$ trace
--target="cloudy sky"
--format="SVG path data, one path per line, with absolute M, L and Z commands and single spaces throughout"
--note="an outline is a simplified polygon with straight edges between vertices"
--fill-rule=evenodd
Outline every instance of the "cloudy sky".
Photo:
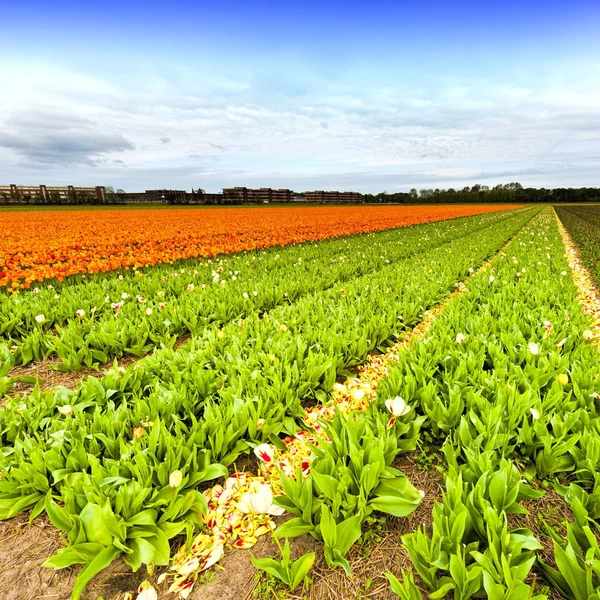
M 3 26 L 0 38 L 0 184 L 110 185 L 132 191 L 161 187 L 215 191 L 233 185 L 352 190 L 375 192 L 519 181 L 532 186 L 600 186 L 600 4 L 595 0 L 430 1 L 426 3 L 395 1 L 226 1 L 209 4 L 201 0 L 72 2 L 37 0 L 0 2 Z

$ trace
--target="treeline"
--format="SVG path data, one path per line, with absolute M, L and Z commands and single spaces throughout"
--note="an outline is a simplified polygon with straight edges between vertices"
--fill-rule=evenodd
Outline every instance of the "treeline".
M 540 188 L 524 188 L 519 182 L 512 182 L 507 184 L 500 184 L 493 187 L 476 184 L 471 187 L 467 186 L 459 190 L 453 189 L 422 189 L 418 191 L 414 188 L 409 192 L 370 194 L 363 194 L 363 201 L 367 203 L 411 203 L 415 204 L 492 203 L 571 203 L 600 202 L 600 188 L 556 188 L 552 189 Z

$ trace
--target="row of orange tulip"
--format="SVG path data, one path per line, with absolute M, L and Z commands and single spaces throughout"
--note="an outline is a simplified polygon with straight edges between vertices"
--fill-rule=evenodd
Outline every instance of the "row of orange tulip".
M 229 208 L 207 210 L 194 208 L 170 210 L 148 209 L 87 211 L 0 212 L 3 239 L 0 243 L 0 286 L 11 290 L 30 287 L 33 283 L 51 279 L 63 280 L 72 275 L 142 267 L 194 257 L 210 257 L 220 254 L 381 230 L 505 209 L 509 206 L 457 206 L 365 206 L 343 207 Z

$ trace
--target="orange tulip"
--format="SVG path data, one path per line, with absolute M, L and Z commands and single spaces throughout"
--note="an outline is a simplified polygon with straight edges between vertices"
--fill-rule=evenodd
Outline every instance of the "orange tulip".
M 1 217 L 3 234 L 0 243 L 0 287 L 6 287 L 11 291 L 31 287 L 33 283 L 55 278 L 61 281 L 72 275 L 134 269 L 195 257 L 208 258 L 221 254 L 382 230 L 507 209 L 515 206 L 474 206 L 452 205 L 428 206 L 360 206 L 346 207 L 323 206 L 315 207 L 222 208 L 209 210 L 198 208 L 174 209 L 146 209 L 83 211 L 49 211 L 3 212 Z

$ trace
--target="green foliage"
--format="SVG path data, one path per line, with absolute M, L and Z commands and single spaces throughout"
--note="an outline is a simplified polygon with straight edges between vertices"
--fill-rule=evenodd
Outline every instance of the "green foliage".
M 200 262 L 194 259 L 181 261 L 176 265 L 160 265 L 147 269 L 89 276 L 75 276 L 67 281 L 39 284 L 39 289 L 15 295 L 0 292 L 0 340 L 17 347 L 12 356 L 15 362 L 25 365 L 49 355 L 57 355 L 62 361 L 61 370 L 75 371 L 105 363 L 111 358 L 129 355 L 141 357 L 162 344 L 172 346 L 177 336 L 187 333 L 200 336 L 206 327 L 220 327 L 229 322 L 285 306 L 305 296 L 329 291 L 331 297 L 339 296 L 339 286 L 403 260 L 409 262 L 412 256 L 438 248 L 459 237 L 494 227 L 510 228 L 515 220 L 523 219 L 517 214 L 500 212 L 398 230 L 238 254 Z M 35 316 L 45 315 L 44 323 L 36 323 Z M 85 311 L 82 317 L 75 316 L 78 310 Z
M 441 598 L 451 593 L 454 598 L 487 597 L 501 600 L 544 598 L 544 593 L 536 596 L 529 577 L 541 547 L 530 530 L 509 527 L 509 516 L 526 512 L 521 502 L 542 496 L 525 481 L 569 475 L 569 487 L 558 487 L 574 512 L 575 521 L 567 526 L 567 537 L 549 527 L 554 539 L 556 567 L 542 563 L 547 578 L 566 598 L 595 598 L 598 593 L 597 543 L 599 508 L 597 489 L 600 449 L 598 433 L 600 424 L 596 400 L 600 382 L 597 352 L 582 337 L 589 324 L 579 305 L 576 290 L 563 254 L 563 247 L 552 212 L 546 210 L 520 232 L 487 272 L 471 279 L 468 292 L 453 300 L 422 341 L 415 342 L 378 386 L 378 396 L 383 399 L 400 395 L 419 415 L 427 417 L 421 426 L 440 442 L 448 467 L 443 501 L 434 507 L 432 533 L 422 528 L 402 538 L 415 569 L 432 593 L 429 598 Z M 569 374 L 561 384 L 560 374 Z
M 596 284 L 600 283 L 600 247 L 598 235 L 598 231 L 600 226 L 600 211 L 598 206 L 580 206 L 562 206 L 556 207 L 557 214 L 568 231 L 573 240 L 577 246 L 583 261 L 590 271 L 595 280 Z
M 195 273 L 162 265 L 144 275 L 102 276 L 55 285 L 55 290 L 0 297 L 2 348 L 16 342 L 17 351 L 1 354 L 3 364 L 28 363 L 56 350 L 69 370 L 124 354 L 143 355 L 149 348 L 164 344 L 152 355 L 124 370 L 116 365 L 100 378 L 88 378 L 75 390 L 34 391 L 27 399 L 8 398 L 0 412 L 0 519 L 31 509 L 34 516 L 46 510 L 69 543 L 47 562 L 49 566 L 85 565 L 77 585 L 78 594 L 87 580 L 119 554 L 131 568 L 164 564 L 168 557 L 168 541 L 182 532 L 190 536 L 198 529 L 205 501 L 197 486 L 225 475 L 229 466 L 252 445 L 294 430 L 305 399 L 324 399 L 339 374 L 364 360 L 369 350 L 392 342 L 421 319 L 423 312 L 446 295 L 463 276 L 527 223 L 535 211 L 525 210 L 424 226 L 388 233 L 223 258 Z M 345 555 L 361 534 L 361 524 L 375 511 L 398 516 L 409 515 L 422 500 L 419 493 L 391 463 L 399 452 L 414 449 L 423 423 L 439 414 L 439 431 L 449 431 L 458 416 L 438 405 L 437 412 L 417 411 L 420 400 L 413 401 L 415 408 L 388 430 L 389 414 L 382 403 L 374 403 L 368 413 L 336 418 L 326 430 L 332 444 L 318 446 L 307 482 L 284 481 L 287 497 L 279 501 L 297 517 L 281 528 L 287 537 L 307 532 L 323 542 L 328 563 L 349 569 Z M 126 302 L 116 314 L 109 305 L 126 292 L 131 300 L 138 292 L 148 302 Z M 187 344 L 174 351 L 174 336 L 186 330 L 197 335 Z M 169 473 L 180 469 L 184 482 L 176 489 L 169 487 Z M 227 285 L 213 284 L 213 268 L 227 274 Z M 140 317 L 151 300 L 155 309 L 150 318 Z M 454 404 L 463 409 L 463 396 L 452 390 Z M 86 319 L 72 317 L 78 308 L 85 309 Z M 33 318 L 42 312 L 48 320 L 40 325 Z M 254 289 L 259 293 L 245 299 L 241 292 Z M 157 309 L 158 298 L 167 302 L 165 309 Z M 194 291 L 186 291 L 192 277 Z
M 597 479 L 591 494 L 576 484 L 572 484 L 567 488 L 558 488 L 563 494 L 573 513 L 573 522 L 566 524 L 566 536 L 547 523 L 546 527 L 553 540 L 556 568 L 540 559 L 539 563 L 547 579 L 564 597 L 574 600 L 590 599 L 596 600 L 600 599 L 600 549 L 599 542 L 600 526 L 597 521 L 598 515 L 598 497 L 599 491 Z
M 307 553 L 292 561 L 289 539 L 286 539 L 283 548 L 276 537 L 275 539 L 282 556 L 281 560 L 277 560 L 272 558 L 258 559 L 252 556 L 252 562 L 255 567 L 282 581 L 293 592 L 300 583 L 304 583 L 304 587 L 308 587 L 308 574 L 314 563 L 316 556 L 314 552 Z
M 509 529 L 506 515 L 525 512 L 517 501 L 532 497 L 533 491 L 518 480 L 510 479 L 515 467 L 506 462 L 494 472 L 486 471 L 479 477 L 471 482 L 463 480 L 463 474 L 451 471 L 446 479 L 446 490 L 441 503 L 436 503 L 433 516 L 433 529 L 431 537 L 421 527 L 414 533 L 404 536 L 403 541 L 415 568 L 423 580 L 434 592 L 430 598 L 443 598 L 451 589 L 457 598 L 469 598 L 485 590 L 491 596 L 502 598 L 518 593 L 518 597 L 529 598 L 532 590 L 524 583 L 536 559 L 535 550 L 542 548 L 529 529 Z
M 261 600 L 285 600 L 288 596 L 286 586 L 277 578 L 263 571 L 258 571 L 254 577 L 255 585 L 252 591 L 252 597 Z
M 421 495 L 402 473 L 389 465 L 403 446 L 412 446 L 422 419 L 413 417 L 404 427 L 407 438 L 398 438 L 398 431 L 387 429 L 384 421 L 362 413 L 351 414 L 348 418 L 338 413 L 326 428 L 327 439 L 314 449 L 314 457 L 308 477 L 303 481 L 300 475 L 295 478 L 281 474 L 285 495 L 277 497 L 275 501 L 296 517 L 282 525 L 277 532 L 280 537 L 309 533 L 324 544 L 325 557 L 329 566 L 341 566 L 350 576 L 350 568 L 345 556 L 349 549 L 361 536 L 361 525 L 375 510 L 397 516 L 406 516 L 415 510 L 421 502 Z
M 412 570 L 406 570 L 402 569 L 401 573 L 402 577 L 402 583 L 390 572 L 384 573 L 390 583 L 390 587 L 395 594 L 399 596 L 401 600 L 422 600 L 422 595 L 415 583 Z

